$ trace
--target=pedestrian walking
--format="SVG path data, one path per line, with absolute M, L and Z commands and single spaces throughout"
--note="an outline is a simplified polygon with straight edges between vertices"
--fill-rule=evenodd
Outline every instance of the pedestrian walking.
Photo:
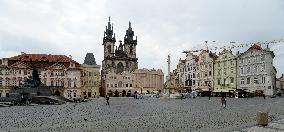
M 107 103 L 106 105 L 109 105 L 109 95 L 106 95 L 106 99 Z
M 263 93 L 263 98 L 266 99 L 265 93 L 264 95 Z
M 185 97 L 183 96 L 185 95 L 181 94 L 181 100 Z
M 221 99 L 221 103 L 223 108 L 226 108 L 226 99 L 224 95 L 222 95 Z
M 209 101 L 211 101 L 211 94 L 212 90 L 210 86 L 209 87 Z

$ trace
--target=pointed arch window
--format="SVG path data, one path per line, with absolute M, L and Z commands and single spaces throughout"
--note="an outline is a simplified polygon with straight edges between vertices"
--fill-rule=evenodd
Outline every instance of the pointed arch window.
M 124 71 L 124 67 L 122 63 L 123 62 L 119 62 L 117 65 L 117 73 L 122 73 Z

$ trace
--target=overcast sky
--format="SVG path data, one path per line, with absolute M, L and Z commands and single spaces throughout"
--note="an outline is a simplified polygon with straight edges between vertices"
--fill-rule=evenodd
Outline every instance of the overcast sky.
M 62 54 L 67 55 L 72 55 L 74 60 L 83 63 L 86 52 L 91 52 L 95 55 L 97 63 L 101 65 L 103 57 L 103 45 L 102 47 L 103 33 L 108 21 L 108 16 L 111 16 L 111 22 L 114 23 L 114 30 L 117 40 L 122 40 L 128 27 L 128 21 L 131 21 L 133 29 L 138 37 L 137 53 L 139 64 L 139 68 L 161 68 L 166 74 L 167 64 L 166 62 L 167 54 L 171 53 L 172 59 L 172 70 L 176 65 L 179 58 L 186 58 L 182 51 L 188 49 L 196 49 L 205 48 L 204 41 L 217 41 L 214 43 L 209 43 L 209 47 L 228 45 L 232 41 L 245 43 L 279 39 L 284 37 L 284 0 L 111 0 L 5 0 L 0 0 L 0 58 L 18 55 L 22 51 L 29 53 Z M 281 43 L 271 47 L 274 51 L 276 55 L 274 63 L 278 71 L 278 76 L 284 73 L 284 49 L 284 44 Z

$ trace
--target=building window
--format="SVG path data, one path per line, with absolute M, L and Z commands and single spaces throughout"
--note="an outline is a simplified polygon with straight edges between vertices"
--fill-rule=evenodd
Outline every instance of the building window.
M 247 67 L 247 73 L 250 73 L 250 67 Z
M 128 87 L 128 84 L 126 84 L 126 87 Z
M 220 85 L 220 80 L 219 78 L 217 84 Z
M 266 77 L 262 77 L 262 82 L 264 85 L 266 81 L 265 78 Z
M 244 71 L 243 68 L 240 69 L 242 75 L 243 73 L 244 75 Z
M 132 87 L 132 84 L 130 84 L 130 87 Z
M 13 80 L 13 86 L 17 86 L 17 80 Z
M 254 66 L 254 71 L 256 74 L 257 70 L 257 66 Z
M 241 84 L 244 84 L 244 79 L 242 77 L 241 82 Z
M 261 55 L 261 61 L 264 61 L 265 59 L 265 55 Z
M 71 87 L 71 82 L 72 81 L 68 80 L 68 87 Z
M 10 92 L 6 91 L 6 97 L 9 97 L 9 93 Z
M 2 80 L 0 80 L 0 86 L 2 86 Z
M 67 90 L 67 97 L 70 98 L 71 98 L 71 90 Z
M 234 83 L 234 79 L 235 78 L 231 77 L 231 84 Z
M 24 71 L 24 75 L 27 75 L 27 71 L 25 69 Z
M 254 83 L 256 84 L 260 83 L 258 81 L 258 78 L 256 77 L 254 77 Z
M 263 64 L 262 67 L 261 72 L 265 71 L 265 64 Z
M 74 90 L 73 93 L 73 97 L 76 97 L 77 90 Z
M 117 87 L 117 84 L 115 84 L 115 87 Z
M 250 77 L 248 77 L 247 80 L 247 84 L 250 84 Z

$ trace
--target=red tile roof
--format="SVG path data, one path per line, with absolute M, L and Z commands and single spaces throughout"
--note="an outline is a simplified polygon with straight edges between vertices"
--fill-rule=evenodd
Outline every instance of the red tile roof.
M 257 43 L 255 44 L 254 44 L 249 48 L 251 49 L 262 50 L 261 46 Z
M 73 60 L 69 57 L 68 57 L 65 55 L 59 55 L 43 54 L 28 54 L 24 53 L 24 54 L 19 55 L 9 58 L 7 58 L 9 62 L 10 61 L 16 61 L 27 62 L 25 61 L 33 62 L 37 62 L 41 61 L 53 63 L 59 62 L 64 63 L 71 63 L 69 62 L 75 63 L 76 67 L 79 67 L 80 64 L 77 62 Z
M 59 55 L 43 54 L 23 54 L 16 56 L 15 56 L 7 59 L 9 60 L 26 61 L 40 61 L 57 62 L 72 62 L 77 63 L 77 62 L 68 57 L 64 55 Z
M 193 59 L 195 59 L 196 63 L 199 59 L 199 56 L 197 55 L 193 55 Z

